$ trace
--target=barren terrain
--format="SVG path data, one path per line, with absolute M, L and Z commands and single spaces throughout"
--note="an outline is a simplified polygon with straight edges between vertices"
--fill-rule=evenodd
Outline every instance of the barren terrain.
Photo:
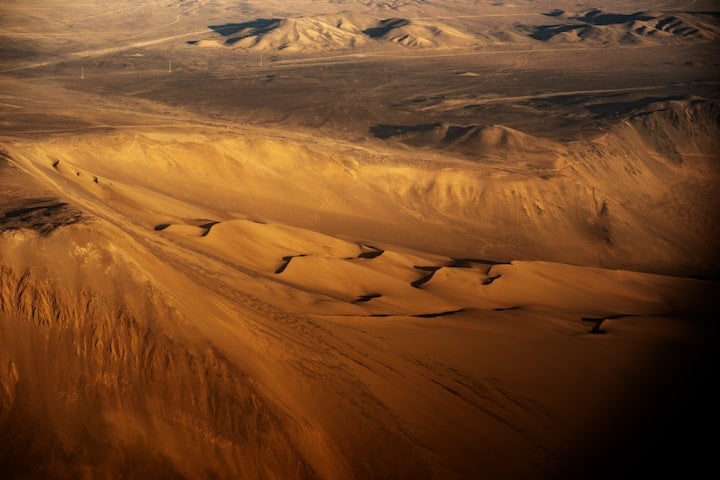
M 11 1 L 0 4 L 0 478 L 155 478 L 490 479 L 601 478 L 639 472 L 692 476 L 711 464 L 710 446 L 701 442 L 718 428 L 710 390 L 715 353 L 720 235 L 719 11 L 712 1 L 513 1 L 177 1 Z

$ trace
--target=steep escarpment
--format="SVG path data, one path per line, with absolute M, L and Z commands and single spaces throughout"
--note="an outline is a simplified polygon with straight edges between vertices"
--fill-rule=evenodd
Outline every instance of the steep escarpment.
M 550 258 L 560 261 L 681 274 L 710 274 L 718 269 L 717 245 L 718 229 L 714 219 L 720 205 L 718 198 L 718 108 L 716 103 L 699 99 L 651 100 L 604 106 L 607 111 L 621 112 L 601 119 L 609 124 L 603 133 L 565 143 L 533 136 L 504 126 L 490 125 L 453 126 L 440 123 L 415 126 L 376 126 L 371 133 L 387 141 L 457 153 L 478 166 L 474 169 L 450 168 L 420 176 L 408 169 L 397 169 L 393 172 L 394 186 L 386 192 L 399 204 L 406 202 L 421 210 L 428 204 L 458 225 L 470 218 L 476 219 L 480 238 L 488 245 L 495 242 L 513 246 L 515 257 Z M 376 186 L 386 183 L 377 178 Z
M 603 199 L 608 229 L 626 237 L 624 245 L 615 244 L 623 258 L 639 260 L 637 245 L 643 245 L 647 258 L 644 269 L 652 268 L 650 263 L 675 265 L 667 271 L 674 273 L 689 272 L 709 274 L 718 271 L 717 239 L 720 231 L 714 218 L 720 206 L 718 156 L 718 103 L 698 101 L 666 101 L 657 102 L 631 114 L 608 130 L 606 134 L 585 143 L 576 142 L 570 146 L 570 159 L 562 165 L 569 175 L 586 184 L 593 186 Z M 702 268 L 693 269 L 693 264 Z

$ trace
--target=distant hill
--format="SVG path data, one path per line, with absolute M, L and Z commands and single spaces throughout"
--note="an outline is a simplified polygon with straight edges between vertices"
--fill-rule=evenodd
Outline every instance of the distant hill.
M 230 23 L 208 27 L 222 37 L 188 42 L 201 46 L 223 46 L 250 50 L 271 51 L 312 51 L 335 50 L 355 47 L 373 43 L 392 43 L 411 48 L 454 48 L 470 45 L 477 42 L 478 38 L 473 34 L 457 29 L 436 21 L 432 22 L 402 18 L 390 18 L 378 20 L 345 12 L 335 15 L 323 15 L 282 19 L 257 19 L 241 23 Z
M 570 13 L 558 10 L 547 13 L 547 16 L 557 19 L 557 23 L 547 25 L 524 27 L 528 35 L 535 40 L 550 42 L 585 42 L 606 44 L 610 43 L 633 44 L 649 41 L 660 41 L 670 39 L 693 40 L 716 40 L 720 35 L 720 27 L 717 14 L 697 12 L 671 13 L 638 12 L 630 14 L 609 13 L 598 9 L 593 9 L 578 13 Z
M 492 44 L 512 44 L 536 41 L 556 43 L 588 43 L 600 45 L 672 41 L 711 41 L 720 38 L 720 26 L 717 13 L 701 12 L 667 13 L 639 12 L 628 14 L 605 12 L 598 8 L 577 12 L 553 10 L 544 14 L 553 23 L 534 25 L 521 23 L 503 31 L 491 25 L 476 25 L 472 32 L 457 26 L 452 26 L 434 19 L 416 19 L 400 17 L 377 18 L 353 12 L 286 18 L 260 18 L 240 23 L 231 23 L 208 26 L 217 35 L 199 40 L 193 40 L 187 43 L 204 47 L 225 47 L 242 50 L 304 52 L 341 50 L 369 45 L 394 44 L 413 49 L 455 49 Z

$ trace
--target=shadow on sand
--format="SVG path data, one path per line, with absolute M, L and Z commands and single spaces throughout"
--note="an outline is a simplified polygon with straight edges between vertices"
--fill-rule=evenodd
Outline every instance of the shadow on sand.
M 369 28 L 363 31 L 363 33 L 373 39 L 376 39 L 382 37 L 392 30 L 410 24 L 409 20 L 400 18 L 394 18 L 390 19 L 385 19 L 381 20 L 377 26 Z
M 281 19 L 260 19 L 239 23 L 231 23 L 220 25 L 211 25 L 207 27 L 225 37 L 231 37 L 225 43 L 229 45 L 248 37 L 255 36 L 259 36 L 269 32 L 277 28 L 281 24 Z

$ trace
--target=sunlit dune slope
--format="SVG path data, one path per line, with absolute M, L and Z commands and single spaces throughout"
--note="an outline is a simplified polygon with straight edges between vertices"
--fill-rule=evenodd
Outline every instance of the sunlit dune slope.
M 162 136 L 131 136 L 161 180 L 135 185 L 129 169 L 115 169 L 126 180 L 121 189 L 96 166 L 97 176 L 66 159 L 57 143 L 4 160 L 2 189 L 18 202 L 2 214 L 0 289 L 0 440 L 5 447 L 0 458 L 3 475 L 157 477 L 328 478 L 456 478 L 485 474 L 507 478 L 541 478 L 564 471 L 571 475 L 585 448 L 611 448 L 592 437 L 602 431 L 595 412 L 607 408 L 636 408 L 618 393 L 638 395 L 645 383 L 655 387 L 658 352 L 694 344 L 694 318 L 708 313 L 707 299 L 717 295 L 717 285 L 702 281 L 543 262 L 500 263 L 482 259 L 463 259 L 340 238 L 275 222 L 243 219 L 213 220 L 222 212 L 211 209 L 211 189 L 202 182 L 205 202 L 183 196 L 194 192 L 191 181 L 209 174 L 163 156 Z M 186 144 L 174 150 L 173 158 L 209 152 Z M 186 183 L 175 193 L 158 187 L 181 179 Z M 128 152 L 106 161 L 133 164 Z
M 305 144 L 298 140 L 279 140 L 261 135 L 243 136 L 207 131 L 177 136 L 168 132 L 131 132 L 50 139 L 31 143 L 16 142 L 9 150 L 32 171 L 71 197 L 89 203 L 87 208 L 109 216 L 121 212 L 147 230 L 166 224 L 200 225 L 236 219 L 272 221 L 368 241 L 380 241 L 451 256 L 499 259 L 536 259 L 664 273 L 709 275 L 718 265 L 716 250 L 718 198 L 711 194 L 716 183 L 717 106 L 713 103 L 672 101 L 627 118 L 596 137 L 564 144 L 535 137 L 501 126 L 458 128 L 459 135 L 443 125 L 430 132 L 407 132 L 389 138 L 459 151 L 466 156 L 439 164 L 432 150 L 420 151 L 420 156 L 403 156 L 402 150 L 365 151 L 347 145 L 337 150 L 321 143 Z

